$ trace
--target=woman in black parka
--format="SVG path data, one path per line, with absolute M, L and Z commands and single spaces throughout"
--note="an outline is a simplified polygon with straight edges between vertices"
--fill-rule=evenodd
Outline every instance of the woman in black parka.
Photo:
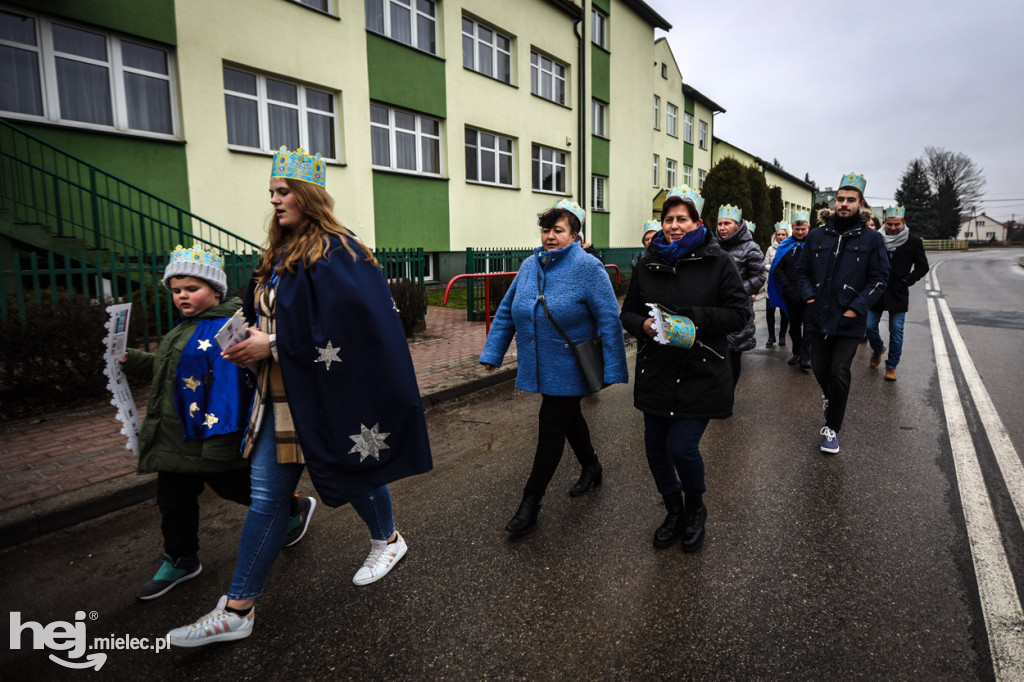
M 662 208 L 662 231 L 657 234 L 635 270 L 620 314 L 624 328 L 638 339 L 633 405 L 644 412 L 646 454 L 654 480 L 664 500 L 668 515 L 653 537 L 655 547 L 668 547 L 682 535 L 684 552 L 697 551 L 703 540 L 707 510 L 702 498 L 705 491 L 704 464 L 698 445 L 710 418 L 728 418 L 732 412 L 734 387 L 726 334 L 742 329 L 751 315 L 749 300 L 731 257 L 724 252 L 698 216 L 704 200 L 698 191 L 685 186 L 672 189 Z M 690 318 L 695 324 L 697 344 L 688 349 L 658 343 L 647 303 L 656 303 L 670 312 Z

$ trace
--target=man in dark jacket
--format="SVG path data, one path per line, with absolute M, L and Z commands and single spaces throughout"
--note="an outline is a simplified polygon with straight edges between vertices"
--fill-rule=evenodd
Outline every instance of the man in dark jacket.
M 889 311 L 889 343 L 886 361 L 885 380 L 897 381 L 896 369 L 901 357 L 903 343 L 905 315 L 909 306 L 909 288 L 925 276 L 930 269 L 921 238 L 911 234 L 905 222 L 905 209 L 902 205 L 885 208 L 884 240 L 890 263 L 889 282 L 883 295 L 872 307 L 867 316 L 867 334 L 873 353 L 869 362 L 871 368 L 879 367 L 882 355 L 886 348 L 879 332 L 879 322 L 883 311 Z
M 789 331 L 792 347 L 792 355 L 788 361 L 789 366 L 799 364 L 802 370 L 807 371 L 811 370 L 809 343 L 804 332 L 805 302 L 801 295 L 797 282 L 797 268 L 809 230 L 809 212 L 797 211 L 793 213 L 792 235 L 779 246 L 771 270 L 770 278 L 775 280 L 775 284 L 769 283 L 769 292 L 770 300 L 776 300 L 776 294 L 780 292 L 784 303 L 781 307 L 788 316 L 790 324 Z
M 830 454 L 839 453 L 838 433 L 842 427 L 850 386 L 850 368 L 860 340 L 866 334 L 866 320 L 869 309 L 882 296 L 888 280 L 889 264 L 882 236 L 864 224 L 871 211 L 860 211 L 864 205 L 863 192 L 866 182 L 863 176 L 850 173 L 844 176 L 837 191 L 834 213 L 824 210 L 819 213 L 819 221 L 825 224 L 809 233 L 797 270 L 797 279 L 801 296 L 807 305 L 805 312 L 805 329 L 810 338 L 811 366 L 824 395 L 825 426 L 821 430 L 821 451 Z

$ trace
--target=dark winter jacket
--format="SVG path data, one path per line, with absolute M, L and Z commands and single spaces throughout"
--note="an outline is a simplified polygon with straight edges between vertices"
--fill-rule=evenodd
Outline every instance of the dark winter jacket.
M 214 436 L 200 440 L 184 440 L 183 430 L 174 406 L 175 377 L 179 360 L 183 350 L 195 332 L 199 320 L 231 317 L 241 306 L 239 298 L 231 298 L 193 318 L 185 318 L 162 338 L 156 354 L 130 349 L 124 367 L 126 374 L 136 377 L 152 379 L 146 415 L 139 436 L 139 473 L 167 472 L 190 473 L 211 473 L 246 467 L 248 463 L 240 453 L 242 432 Z
M 840 234 L 831 211 L 824 209 L 819 212 L 819 221 L 825 225 L 810 231 L 805 241 L 804 253 L 798 263 L 797 278 L 801 299 L 808 302 L 805 314 L 805 330 L 810 333 L 862 338 L 866 331 L 866 316 L 869 309 L 883 294 L 889 276 L 889 261 L 882 236 L 862 222 Z M 848 309 L 856 312 L 856 317 L 843 316 Z M 869 211 L 862 211 L 862 221 L 871 215 Z
M 897 313 L 906 313 L 909 306 L 909 287 L 923 278 L 930 269 L 922 240 L 911 233 L 906 242 L 892 252 L 887 252 L 890 262 L 890 272 L 888 284 L 883 295 L 871 308 L 877 311 L 887 311 Z
M 749 320 L 742 330 L 728 334 L 728 343 L 730 350 L 738 352 L 752 350 L 756 344 L 755 335 L 756 331 L 753 310 L 753 297 L 765 283 L 767 274 L 764 268 L 764 255 L 753 239 L 752 235 L 745 222 L 741 220 L 738 229 L 728 238 L 719 240 L 720 245 L 732 258 L 739 272 L 747 298 L 751 313 Z
M 631 279 L 620 317 L 624 328 L 639 340 L 635 373 L 634 404 L 640 410 L 659 416 L 675 418 L 727 418 L 733 413 L 733 381 L 726 334 L 742 329 L 752 315 L 750 301 L 734 264 L 709 232 L 705 243 L 683 258 L 674 267 L 663 264 L 653 252 L 645 252 Z M 643 323 L 649 316 L 648 303 L 655 303 L 692 319 L 696 327 L 696 338 L 711 349 L 695 344 L 690 350 L 659 344 L 644 332 Z
M 806 242 L 806 237 L 803 241 L 794 240 L 798 245 L 789 249 L 775 266 L 773 274 L 782 291 L 783 298 L 787 301 L 802 301 L 799 287 L 797 283 L 797 267 L 803 253 Z

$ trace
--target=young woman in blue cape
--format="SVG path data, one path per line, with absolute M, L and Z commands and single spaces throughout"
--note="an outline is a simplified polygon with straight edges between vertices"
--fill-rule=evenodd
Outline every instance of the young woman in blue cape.
M 274 210 L 264 254 L 247 293 L 245 310 L 250 320 L 249 338 L 227 350 L 223 356 L 239 365 L 257 364 L 258 385 L 242 451 L 251 458 L 252 502 L 246 519 L 231 587 L 215 609 L 195 623 L 169 632 L 171 645 L 191 647 L 247 637 L 252 632 L 255 602 L 281 547 L 288 520 L 288 502 L 305 467 L 323 503 L 335 507 L 350 502 L 371 531 L 371 552 L 352 580 L 362 586 L 383 577 L 407 551 L 406 543 L 395 527 L 387 483 L 430 470 L 432 465 L 424 415 L 407 342 L 387 285 L 370 250 L 338 221 L 333 212 L 333 200 L 324 188 L 324 162 L 299 149 L 291 153 L 284 147 L 275 155 L 269 197 Z

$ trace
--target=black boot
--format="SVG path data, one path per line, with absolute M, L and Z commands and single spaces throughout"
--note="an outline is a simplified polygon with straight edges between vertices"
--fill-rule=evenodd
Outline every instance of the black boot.
M 506 532 L 514 536 L 518 536 L 526 533 L 532 529 L 536 524 L 537 516 L 541 508 L 540 501 L 542 497 L 528 492 L 524 492 L 522 501 L 516 513 L 508 523 L 505 528 Z
M 593 465 L 584 467 L 577 482 L 572 488 L 568 494 L 572 497 L 581 496 L 596 486 L 600 486 L 602 482 L 603 469 L 599 462 Z
M 683 499 L 681 493 L 662 495 L 667 512 L 664 522 L 655 532 L 653 543 L 655 547 L 664 548 L 668 547 L 678 539 L 683 529 L 682 519 L 683 513 Z
M 685 526 L 682 533 L 682 547 L 683 551 L 689 553 L 696 552 L 700 547 L 703 541 L 705 533 L 705 525 L 707 517 L 707 510 L 706 505 L 702 502 L 692 505 L 687 501 L 685 517 Z

